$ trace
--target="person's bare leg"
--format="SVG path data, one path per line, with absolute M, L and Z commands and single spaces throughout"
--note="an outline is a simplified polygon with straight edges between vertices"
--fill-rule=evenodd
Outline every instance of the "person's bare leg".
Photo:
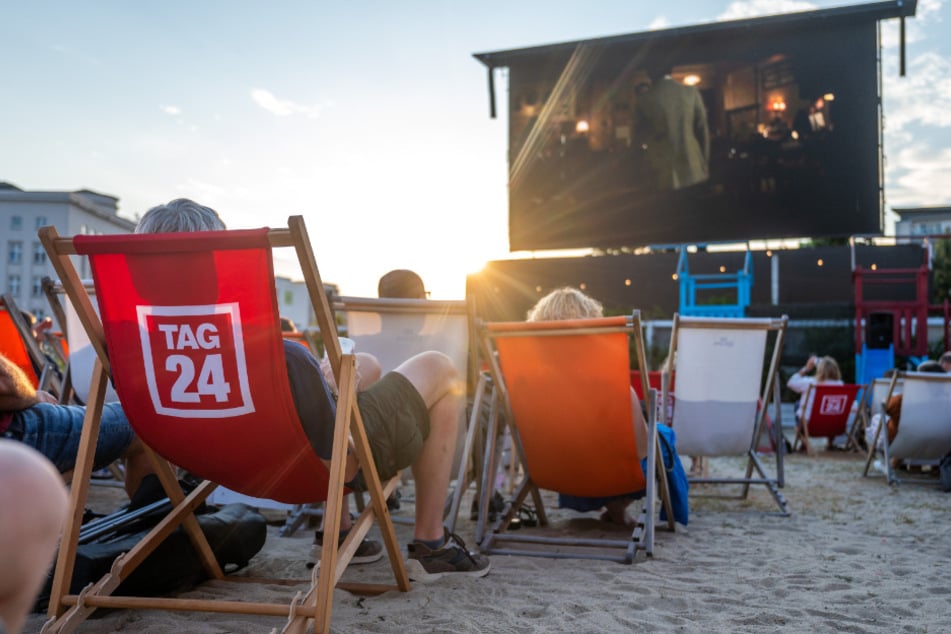
M 15 441 L 0 440 L 0 510 L 0 533 L 3 537 L 0 547 L 0 622 L 9 634 L 21 632 L 27 616 L 33 606 L 51 565 L 68 511 L 68 499 L 63 480 L 52 464 L 36 451 Z
M 444 534 L 443 515 L 457 435 L 459 417 L 463 393 L 461 380 L 450 358 L 439 352 L 426 352 L 409 359 L 395 370 L 407 377 L 420 393 L 430 412 L 430 433 L 416 461 L 412 466 L 416 489 L 416 517 L 414 533 L 415 540 L 440 540 Z
M 382 374 L 381 364 L 376 357 L 368 353 L 358 352 L 356 355 L 357 383 L 357 390 L 362 391 L 367 389 L 381 378 Z

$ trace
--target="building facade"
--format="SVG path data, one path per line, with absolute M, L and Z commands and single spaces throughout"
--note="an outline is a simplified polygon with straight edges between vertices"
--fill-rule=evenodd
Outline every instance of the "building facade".
M 42 289 L 43 276 L 57 276 L 37 235 L 39 227 L 54 225 L 61 235 L 132 233 L 136 222 L 119 216 L 117 210 L 117 198 L 87 190 L 70 192 L 60 191 L 24 191 L 12 184 L 0 182 L 0 289 L 12 296 L 20 308 L 31 312 L 41 318 L 51 313 L 50 308 Z M 77 264 L 81 277 L 89 277 L 88 264 L 84 261 Z
M 895 234 L 897 238 L 906 237 L 943 236 L 951 235 L 951 206 L 936 206 L 932 207 L 900 208 L 892 208 L 899 218 L 895 225 Z

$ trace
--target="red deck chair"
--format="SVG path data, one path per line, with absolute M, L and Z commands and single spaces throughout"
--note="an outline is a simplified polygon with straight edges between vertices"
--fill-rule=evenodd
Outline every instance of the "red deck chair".
M 347 589 L 374 593 L 410 587 L 384 501 L 398 479 L 380 487 L 355 399 L 354 356 L 342 356 L 330 312 L 302 218 L 292 216 L 289 229 L 58 238 L 54 227 L 41 228 L 40 237 L 99 357 L 95 365 L 76 469 L 79 484 L 71 490 L 72 509 L 57 562 L 49 609 L 54 631 L 70 630 L 98 607 L 130 607 L 275 615 L 287 618 L 285 631 L 303 632 L 313 620 L 316 631 L 329 630 L 333 590 L 361 541 L 377 518 L 397 585 L 351 586 Z M 225 578 L 192 512 L 219 483 L 243 494 L 291 503 L 327 501 L 327 529 L 320 563 L 304 592 L 284 603 L 254 604 L 231 601 L 107 597 L 176 526 L 183 525 L 211 578 Z M 153 453 L 157 474 L 175 508 L 136 547 L 116 561 L 111 572 L 80 597 L 67 596 L 98 428 L 106 379 L 111 375 L 132 427 Z M 313 451 L 296 414 L 287 376 L 275 293 L 271 248 L 295 247 L 340 388 L 330 471 Z M 372 499 L 340 547 L 336 549 L 348 436 L 352 435 Z M 89 255 L 101 317 L 100 322 L 68 255 Z M 207 480 L 185 498 L 169 462 Z
M 855 384 L 835 385 L 818 384 L 810 386 L 806 393 L 806 406 L 801 421 L 801 427 L 797 429 L 794 450 L 801 444 L 805 447 L 808 454 L 813 455 L 814 451 L 809 439 L 822 437 L 831 438 L 848 434 L 848 421 L 858 394 L 863 389 L 862 385 Z

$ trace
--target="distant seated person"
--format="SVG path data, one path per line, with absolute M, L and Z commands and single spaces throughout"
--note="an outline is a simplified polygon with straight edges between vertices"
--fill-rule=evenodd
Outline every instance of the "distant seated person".
M 294 322 L 290 318 L 281 316 L 280 320 L 281 324 L 281 331 L 287 333 L 297 333 L 298 330 Z
M 820 358 L 811 354 L 805 365 L 801 369 L 791 376 L 787 382 L 787 387 L 801 396 L 796 406 L 795 417 L 797 431 L 802 431 L 802 418 L 811 403 L 806 403 L 807 394 L 812 385 L 843 385 L 840 369 L 835 359 L 829 356 L 824 356 Z M 827 441 L 827 449 L 832 450 L 834 446 L 834 438 L 829 437 Z M 814 370 L 815 376 L 806 376 Z
M 527 314 L 528 322 L 600 318 L 604 316 L 602 304 L 575 288 L 564 287 L 551 292 L 540 300 Z M 626 511 L 632 501 L 643 496 L 643 491 L 635 491 L 625 495 L 606 497 L 587 497 L 559 494 L 559 506 L 583 512 L 605 509 L 601 515 L 603 521 L 630 527 L 633 521 Z M 631 388 L 631 403 L 634 425 L 635 438 L 642 467 L 646 469 L 645 459 L 648 451 L 648 430 L 641 404 L 635 391 Z M 665 425 L 658 423 L 658 431 L 666 440 L 670 455 L 665 457 L 665 463 L 672 463 L 674 469 L 679 469 L 681 478 L 670 478 L 686 483 L 686 474 L 676 453 L 674 432 Z M 671 498 L 675 511 L 675 519 L 682 524 L 687 525 L 686 491 L 671 487 Z M 653 474 L 644 474 L 649 478 Z
M 422 279 L 416 272 L 406 269 L 394 269 L 381 276 L 378 282 L 378 298 L 427 299 L 428 295 Z
M 943 353 L 939 358 L 938 362 L 943 370 L 943 371 L 947 372 L 951 372 L 951 351 Z
M 898 394 L 891 397 L 887 403 L 885 408 L 886 420 L 886 438 L 889 445 L 893 442 L 899 428 L 902 402 L 902 394 Z M 947 372 L 942 366 L 941 361 L 927 360 L 917 365 L 916 372 L 943 373 Z

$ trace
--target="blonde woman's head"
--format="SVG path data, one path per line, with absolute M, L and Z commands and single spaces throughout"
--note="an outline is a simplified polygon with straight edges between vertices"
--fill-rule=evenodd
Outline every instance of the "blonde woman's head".
M 565 287 L 554 290 L 539 300 L 533 308 L 528 312 L 527 320 L 531 322 L 538 321 L 548 321 L 574 319 L 599 318 L 603 316 L 603 308 L 601 303 L 585 294 L 579 290 L 571 287 Z
M 817 364 L 816 375 L 816 380 L 819 382 L 826 381 L 841 380 L 841 373 L 838 365 L 835 359 L 829 356 L 825 356 L 820 358 Z

